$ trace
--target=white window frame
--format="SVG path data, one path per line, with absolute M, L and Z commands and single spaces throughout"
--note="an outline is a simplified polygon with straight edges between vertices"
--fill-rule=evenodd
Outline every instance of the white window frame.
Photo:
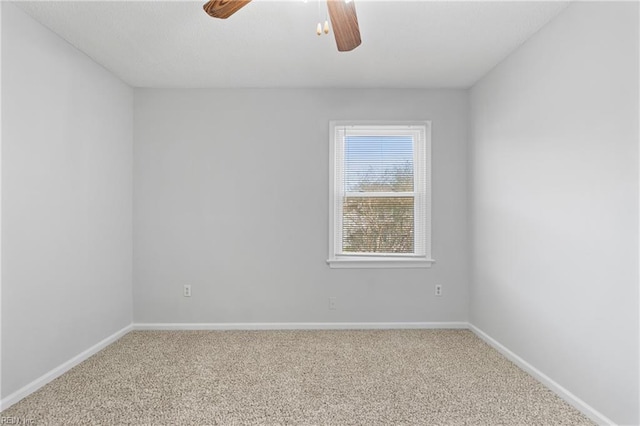
M 435 261 L 431 256 L 431 121 L 330 121 L 330 169 L 329 202 L 329 254 L 327 262 L 331 268 L 429 268 Z M 414 235 L 423 237 L 423 241 L 417 241 L 414 247 L 421 248 L 420 253 L 402 254 L 366 253 L 343 253 L 342 248 L 342 214 L 343 198 L 348 195 L 344 190 L 344 140 L 347 135 L 370 135 L 375 133 L 386 135 L 411 135 L 414 140 Z M 384 193 L 390 196 L 401 196 L 407 193 Z

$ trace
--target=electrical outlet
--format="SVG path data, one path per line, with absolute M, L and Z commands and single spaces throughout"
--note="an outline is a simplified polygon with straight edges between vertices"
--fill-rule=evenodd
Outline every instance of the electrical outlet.
M 337 301 L 336 302 L 336 297 L 329 297 L 329 309 L 331 310 L 335 310 L 337 309 L 336 305 Z
M 442 285 L 438 284 L 439 285 L 435 285 L 435 296 L 442 296 Z
M 184 285 L 183 290 L 183 296 L 186 297 L 191 297 L 191 285 Z

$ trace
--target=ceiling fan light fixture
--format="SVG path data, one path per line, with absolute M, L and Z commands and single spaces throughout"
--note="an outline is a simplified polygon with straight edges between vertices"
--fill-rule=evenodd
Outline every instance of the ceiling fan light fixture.
M 332 29 L 335 38 L 338 51 L 344 52 L 353 50 L 361 44 L 361 40 L 354 0 L 326 0 L 328 10 Z M 206 13 L 213 18 L 225 19 L 232 15 L 252 0 L 210 0 L 202 6 Z M 329 33 L 329 27 L 328 20 L 325 19 L 324 28 L 321 21 L 317 24 L 316 33 L 320 36 L 324 31 L 325 35 Z M 320 11 L 320 0 L 318 0 L 319 13 Z

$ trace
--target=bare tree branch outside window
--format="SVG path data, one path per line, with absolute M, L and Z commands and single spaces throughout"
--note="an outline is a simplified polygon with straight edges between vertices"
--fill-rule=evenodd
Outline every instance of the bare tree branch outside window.
M 343 203 L 343 248 L 344 252 L 367 253 L 414 253 L 414 196 L 405 196 L 357 196 L 345 197 Z M 353 192 L 413 192 L 413 165 L 408 164 L 381 172 L 371 171 L 362 175 L 355 186 L 349 189 Z

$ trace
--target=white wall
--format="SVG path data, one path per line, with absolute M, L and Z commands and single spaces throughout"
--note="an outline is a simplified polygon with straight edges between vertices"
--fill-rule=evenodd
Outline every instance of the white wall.
M 135 89 L 134 186 L 134 321 L 138 323 L 329 322 L 393 322 L 466 321 L 468 309 L 466 203 L 466 136 L 468 103 L 466 91 L 384 90 L 169 90 Z M 433 255 L 437 263 L 430 269 L 374 270 L 338 270 L 327 267 L 329 122 L 333 119 L 433 120 Z M 434 283 L 444 284 L 444 297 L 434 298 Z M 192 298 L 182 298 L 182 284 L 192 284 Z M 337 310 L 328 310 L 329 296 L 337 297 Z
M 2 238 L 2 100 L 2 60 L 1 56 L 2 50 L 2 13 L 3 5 L 0 1 L 0 402 L 2 399 L 2 368 L 1 370 L 2 362 L 2 285 L 2 246 L 1 242 Z
M 638 3 L 574 3 L 471 89 L 470 102 L 470 175 L 472 247 L 471 322 L 613 421 L 622 424 L 638 424 L 638 312 Z
M 132 178 L 133 90 L 98 65 L 26 15 L 13 4 L 3 2 L 2 21 L 2 380 L 1 396 L 5 397 L 131 323 L 132 319 L 131 261 L 132 255 Z

